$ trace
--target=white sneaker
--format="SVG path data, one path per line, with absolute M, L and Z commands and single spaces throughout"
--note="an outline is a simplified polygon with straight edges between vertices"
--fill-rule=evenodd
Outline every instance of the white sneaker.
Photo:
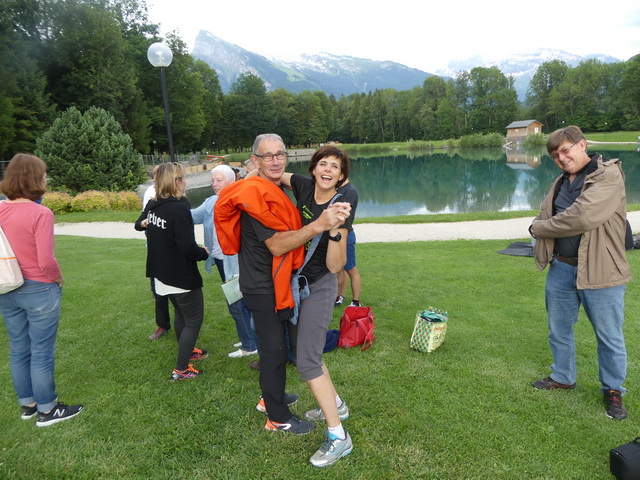
M 320 408 L 315 408 L 317 409 L 307 411 L 305 414 L 305 419 L 311 421 L 324 421 L 325 419 L 324 414 Z M 338 408 L 338 412 L 340 421 L 343 421 L 349 418 L 350 414 L 346 402 L 343 400 L 341 405 Z
M 235 351 L 228 354 L 228 357 L 233 358 L 239 358 L 251 355 L 257 354 L 259 350 L 257 350 L 246 352 L 241 349 L 239 349 Z
M 237 342 L 239 343 L 235 343 L 233 346 L 236 348 L 240 347 L 242 346 L 242 342 Z
M 350 435 L 346 433 L 346 439 L 340 439 L 327 432 L 326 438 L 323 444 L 320 448 L 309 460 L 311 464 L 317 467 L 325 467 L 333 464 L 343 457 L 351 453 L 353 449 L 353 444 Z

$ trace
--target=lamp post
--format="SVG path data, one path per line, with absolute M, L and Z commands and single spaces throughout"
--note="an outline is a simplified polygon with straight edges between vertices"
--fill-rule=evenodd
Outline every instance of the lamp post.
M 172 162 L 174 161 L 174 150 L 170 117 L 169 112 L 169 106 L 164 68 L 169 66 L 171 64 L 173 56 L 171 50 L 166 44 L 159 42 L 153 44 L 148 48 L 147 57 L 152 66 L 160 69 L 160 73 L 164 107 L 169 148 L 170 157 Z

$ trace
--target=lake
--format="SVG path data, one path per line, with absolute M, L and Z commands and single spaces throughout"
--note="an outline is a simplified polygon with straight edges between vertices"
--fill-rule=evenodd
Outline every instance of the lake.
M 359 200 L 357 214 L 359 218 L 423 214 L 534 210 L 538 209 L 552 182 L 560 171 L 544 149 L 506 152 L 502 149 L 474 149 L 449 152 L 420 152 L 413 154 L 369 156 L 361 158 L 352 158 L 350 180 L 358 190 Z M 621 158 L 626 177 L 627 203 L 640 203 L 640 153 L 635 150 L 615 150 L 610 146 L 597 149 L 591 147 L 590 152 L 599 151 L 606 158 Z M 209 187 L 189 191 L 188 196 L 194 208 L 213 193 Z M 290 162 L 286 171 L 308 175 L 308 162 Z

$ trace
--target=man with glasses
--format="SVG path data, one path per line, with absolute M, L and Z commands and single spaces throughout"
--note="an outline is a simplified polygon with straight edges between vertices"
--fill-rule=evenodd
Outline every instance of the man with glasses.
M 263 404 L 268 416 L 264 429 L 271 431 L 282 431 L 298 434 L 308 433 L 316 426 L 291 414 L 288 406 L 297 400 L 297 396 L 285 394 L 287 355 L 286 323 L 292 317 L 294 304 L 290 286 L 291 270 L 301 266 L 304 259 L 304 245 L 318 234 L 343 224 L 350 214 L 349 203 L 336 202 L 324 211 L 318 219 L 303 227 L 298 210 L 279 185 L 287 162 L 287 154 L 281 137 L 275 134 L 261 134 L 254 140 L 252 160 L 258 172 L 256 176 L 233 183 L 223 189 L 215 206 L 214 217 L 218 239 L 224 253 L 228 255 L 239 253 L 239 283 L 243 297 L 253 317 L 260 350 L 260 382 Z
M 549 342 L 554 361 L 550 376 L 533 382 L 532 386 L 539 390 L 576 389 L 576 352 L 574 336 L 574 325 L 577 321 L 579 308 L 581 304 L 596 334 L 601 390 L 604 396 L 606 416 L 621 420 L 628 416 L 622 401 L 627 368 L 627 359 L 623 331 L 625 290 L 631 278 L 625 250 L 626 214 L 626 199 L 624 175 L 617 160 L 606 160 L 599 154 L 588 155 L 586 138 L 578 127 L 570 126 L 554 131 L 547 140 L 547 150 L 557 165 L 563 172 L 554 182 L 529 230 L 532 236 L 537 239 L 534 249 L 536 264 L 541 271 L 549 264 L 545 292 L 546 305 L 548 316 Z

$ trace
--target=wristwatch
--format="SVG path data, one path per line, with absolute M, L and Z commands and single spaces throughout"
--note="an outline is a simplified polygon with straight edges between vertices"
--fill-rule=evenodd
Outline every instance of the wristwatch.
M 333 241 L 338 242 L 341 240 L 342 236 L 340 232 L 339 232 L 334 236 L 328 235 L 329 240 Z

